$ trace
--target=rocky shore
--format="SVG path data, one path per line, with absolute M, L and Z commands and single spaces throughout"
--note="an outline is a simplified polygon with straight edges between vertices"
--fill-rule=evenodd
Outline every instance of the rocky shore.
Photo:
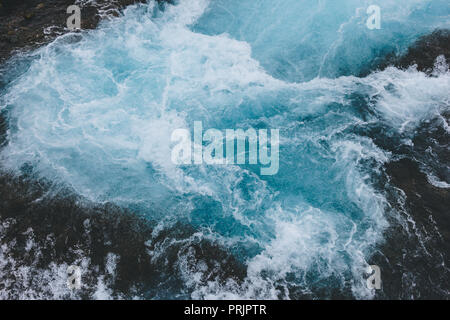
M 69 14 L 66 13 L 69 6 L 75 4 L 79 5 L 81 9 L 81 29 L 92 29 L 96 27 L 101 19 L 101 15 L 118 15 L 120 10 L 131 4 L 139 2 L 145 2 L 145 0 L 97 0 L 93 1 L 83 0 L 0 0 L 0 64 L 10 57 L 16 50 L 27 49 L 32 49 L 47 43 L 55 38 L 55 37 L 68 31 L 66 24 Z
M 378 298 L 401 299 L 442 299 L 447 293 L 449 276 L 446 265 L 441 262 L 450 260 L 450 218 L 448 209 L 450 205 L 450 189 L 434 186 L 424 172 L 431 170 L 426 165 L 441 169 L 441 179 L 446 182 L 450 177 L 444 168 L 449 163 L 450 153 L 448 147 L 450 139 L 449 133 L 443 128 L 442 121 L 450 122 L 450 115 L 447 104 L 447 111 L 420 124 L 410 146 L 398 145 L 386 145 L 380 140 L 375 142 L 394 154 L 397 159 L 386 164 L 384 168 L 387 180 L 379 186 L 384 190 L 388 184 L 397 189 L 390 191 L 389 201 L 392 208 L 402 215 L 407 224 L 403 224 L 391 216 L 387 216 L 391 226 L 386 233 L 386 242 L 370 261 L 384 269 L 383 278 L 385 284 L 383 294 Z M 440 57 L 441 62 L 450 63 L 450 30 L 438 30 L 421 37 L 401 56 L 389 55 L 376 69 L 383 70 L 392 65 L 402 70 L 413 66 L 430 76 L 434 76 L 433 71 L 437 58 Z M 431 287 L 424 279 L 435 284 Z M 387 136 L 385 141 L 392 140 Z
M 128 211 L 111 204 L 94 204 L 75 196 L 68 190 L 61 190 L 55 195 L 50 184 L 27 177 L 14 177 L 4 173 L 0 177 L 0 299 L 58 299 L 125 298 L 130 299 L 136 297 L 142 298 L 157 297 L 164 300 L 174 296 L 167 288 L 173 287 L 173 281 L 183 283 L 176 257 L 185 255 L 188 262 L 187 267 L 193 269 L 206 262 L 209 273 L 204 275 L 202 280 L 206 282 L 220 279 L 225 283 L 229 278 L 238 281 L 244 279 L 246 271 L 244 266 L 229 253 L 216 244 L 200 238 L 193 241 L 185 241 L 194 235 L 196 230 L 187 223 L 178 223 L 169 228 L 155 232 L 146 219 L 135 212 Z M 60 288 L 48 287 L 49 283 L 55 285 L 58 276 L 58 266 L 63 266 L 63 276 L 69 264 L 83 265 L 83 289 L 72 296 L 67 292 L 64 281 Z M 164 255 L 149 255 L 162 249 L 166 250 Z M 166 239 L 178 239 L 170 243 L 166 243 Z M 216 268 L 218 264 L 225 268 Z M 103 287 L 108 289 L 102 293 Z
M 438 56 L 443 55 L 445 56 L 448 65 L 450 61 L 450 30 L 436 30 L 430 34 L 423 36 L 412 45 L 408 49 L 406 53 L 400 56 L 392 55 L 386 57 L 385 61 L 380 64 L 379 69 L 385 69 L 388 65 L 393 65 L 404 70 L 412 65 L 417 65 L 417 69 L 430 74 L 433 70 L 434 64 Z

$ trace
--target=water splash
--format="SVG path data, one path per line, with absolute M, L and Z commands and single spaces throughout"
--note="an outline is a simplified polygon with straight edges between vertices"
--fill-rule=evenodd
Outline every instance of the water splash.
M 370 297 L 374 294 L 364 286 L 364 269 L 375 246 L 383 241 L 387 201 L 373 186 L 380 169 L 391 154 L 377 147 L 370 138 L 356 134 L 354 128 L 385 120 L 390 130 L 413 128 L 415 123 L 448 106 L 449 74 L 444 72 L 432 79 L 415 70 L 401 71 L 393 68 L 361 78 L 342 75 L 357 74 L 366 62 L 393 48 L 387 44 L 394 40 L 399 51 L 422 33 L 448 22 L 441 11 L 436 13 L 436 6 L 445 5 L 442 1 L 391 1 L 385 4 L 384 30 L 377 34 L 365 30 L 365 18 L 362 11 L 368 1 L 349 1 L 344 5 L 331 1 L 286 1 L 282 4 L 271 1 L 230 1 L 182 0 L 176 6 L 168 5 L 162 12 L 154 2 L 129 7 L 122 17 L 103 23 L 99 29 L 78 35 L 66 35 L 33 53 L 34 59 L 26 72 L 9 84 L 1 96 L 0 108 L 8 113 L 8 144 L 0 153 L 2 168 L 19 174 L 31 167 L 34 175 L 71 188 L 78 194 L 94 202 L 112 202 L 144 214 L 157 230 L 162 230 L 179 221 L 187 222 L 196 228 L 200 237 L 214 239 L 247 265 L 247 278 L 239 284 L 231 280 L 225 285 L 213 282 L 203 283 L 196 274 L 209 271 L 184 267 L 188 261 L 179 258 L 180 270 L 186 273 L 185 281 L 194 298 L 284 298 L 313 295 L 331 286 L 341 293 L 349 292 L 358 297 Z M 171 134 L 174 129 L 191 127 L 197 119 L 212 128 L 280 128 L 280 173 L 273 177 L 261 177 L 253 166 L 176 166 L 170 161 Z

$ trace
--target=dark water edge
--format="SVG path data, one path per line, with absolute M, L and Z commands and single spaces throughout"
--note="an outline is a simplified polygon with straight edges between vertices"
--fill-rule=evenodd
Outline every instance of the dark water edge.
M 65 12 L 69 6 L 74 4 L 75 0 L 0 0 L 0 64 L 9 58 L 15 53 L 24 49 L 28 50 L 36 48 L 50 42 L 58 36 L 69 31 L 66 26 L 69 15 Z M 146 0 L 115 0 L 114 2 L 107 0 L 96 0 L 95 4 L 90 3 L 80 4 L 81 12 L 81 30 L 95 29 L 101 20 L 101 15 L 112 16 L 118 16 L 121 10 L 129 5 L 142 2 L 146 2 Z M 165 2 L 171 3 L 173 0 L 157 0 L 161 5 Z
M 383 271 L 383 292 L 377 297 L 395 299 L 450 299 L 450 272 L 448 264 L 450 260 L 450 189 L 437 187 L 431 184 L 426 174 L 433 173 L 439 180 L 449 183 L 450 175 L 448 168 L 450 161 L 450 135 L 444 128 L 443 120 L 448 124 L 450 120 L 450 106 L 446 105 L 443 113 L 422 122 L 415 132 L 411 147 L 400 143 L 400 137 L 385 136 L 381 130 L 368 131 L 370 136 L 378 146 L 393 153 L 395 160 L 385 164 L 385 181 L 380 183 L 380 189 L 387 191 L 387 197 L 392 209 L 401 214 L 401 220 L 393 215 L 387 217 L 391 227 L 386 232 L 387 241 L 372 258 L 371 262 L 380 266 Z M 432 76 L 435 62 L 438 56 L 444 56 L 448 65 L 450 60 L 450 30 L 436 30 L 430 34 L 421 37 L 401 56 L 389 55 L 375 69 L 382 70 L 390 66 L 405 69 L 414 66 L 420 71 Z
M 450 61 L 450 30 L 446 29 L 439 29 L 428 35 L 425 35 L 418 39 L 413 45 L 409 47 L 406 53 L 400 56 L 390 54 L 378 65 L 378 69 L 384 69 L 391 65 L 401 69 L 406 69 L 412 65 L 416 65 L 418 70 L 430 74 L 432 73 L 434 64 L 438 55 L 444 55 L 448 65 Z
M 223 283 L 229 279 L 233 279 L 238 283 L 245 277 L 246 269 L 233 256 L 218 245 L 206 240 L 194 237 L 197 231 L 187 223 L 178 222 L 166 229 L 156 232 L 151 226 L 151 222 L 137 214 L 111 204 L 94 204 L 74 195 L 70 190 L 52 190 L 52 186 L 48 183 L 25 177 L 17 177 L 3 173 L 0 178 L 0 244 L 8 246 L 8 255 L 14 261 L 0 277 L 0 291 L 9 292 L 8 298 L 17 299 L 28 287 L 48 298 L 52 298 L 53 291 L 46 292 L 44 279 L 40 275 L 51 268 L 51 264 L 62 265 L 83 265 L 79 261 L 84 258 L 90 259 L 88 267 L 84 268 L 82 277 L 83 287 L 77 294 L 75 298 L 91 299 L 98 288 L 98 282 L 100 278 L 111 291 L 109 298 L 157 298 L 162 299 L 189 298 L 189 288 L 185 286 L 183 268 L 194 273 L 200 264 L 209 271 L 200 278 L 202 283 L 215 280 Z M 17 269 L 24 266 L 30 267 L 25 276 L 14 279 Z M 180 257 L 185 257 L 186 266 L 179 265 Z M 74 298 L 67 294 L 58 298 Z M 159 250 L 163 251 L 161 255 L 153 254 Z
M 70 264 L 84 257 L 90 258 L 89 271 L 82 276 L 86 287 L 76 296 L 65 295 L 58 298 L 92 298 L 98 287 L 99 277 L 112 291 L 112 298 L 127 298 L 138 296 L 144 298 L 189 298 L 191 288 L 185 286 L 182 268 L 179 264 L 179 255 L 186 257 L 187 267 L 192 273 L 204 262 L 210 273 L 203 273 L 202 283 L 217 279 L 223 283 L 231 277 L 239 284 L 246 276 L 246 267 L 219 245 L 193 236 L 197 231 L 188 222 L 180 222 L 165 230 L 156 233 L 151 223 L 138 214 L 111 204 L 93 204 L 65 189 L 55 189 L 50 182 L 38 180 L 27 174 L 19 177 L 2 171 L 0 178 L 0 253 L 6 253 L 3 245 L 7 244 L 8 254 L 16 263 L 7 262 L 8 273 L 0 274 L 0 292 L 9 292 L 8 298 L 17 299 L 29 286 L 39 293 L 47 280 L 40 275 L 53 264 Z M 384 136 L 382 126 L 363 129 L 360 133 L 370 136 L 378 146 L 393 153 L 396 159 L 386 165 L 378 187 L 388 198 L 392 213 L 387 216 L 390 226 L 385 235 L 386 241 L 368 262 L 381 266 L 384 289 L 376 295 L 376 299 L 448 299 L 450 291 L 450 274 L 447 266 L 441 263 L 450 261 L 450 198 L 449 189 L 438 188 L 430 184 L 424 172 L 430 169 L 437 171 L 441 180 L 449 182 L 450 178 L 442 168 L 450 163 L 449 144 L 450 138 L 437 118 L 420 126 L 414 139 L 414 146 L 408 147 L 396 143 L 401 137 Z M 403 69 L 417 63 L 418 70 L 430 73 L 437 56 L 444 55 L 449 61 L 450 30 L 438 30 L 421 38 L 402 56 L 389 55 L 373 69 L 383 69 L 390 65 Z M 352 298 L 350 288 L 320 289 L 310 296 L 292 291 L 292 298 Z M 45 42 L 35 41 L 32 36 L 11 44 L 6 50 L 0 45 L 0 59 L 11 56 L 11 49 L 34 47 Z M 6 114 L 0 114 L 0 148 L 6 141 L 7 125 Z M 68 0 L 46 1 L 66 9 Z M 22 267 L 28 267 L 26 280 L 16 271 Z M 149 253 L 164 249 L 164 254 L 151 259 Z M 41 2 L 29 0 L 19 4 L 30 4 L 31 9 Z M 110 257 L 116 260 L 114 272 L 110 272 Z M 44 292 L 42 298 L 52 298 L 51 292 Z M 426 150 L 430 147 L 434 156 L 429 156 Z M 450 114 L 441 115 L 449 122 Z M 168 239 L 180 240 L 167 244 Z M 394 212 L 401 212 L 402 220 Z M 98 19 L 95 12 L 92 19 Z
M 362 69 L 358 75 L 358 77 L 364 77 L 377 70 L 383 70 L 390 66 L 405 70 L 412 66 L 416 66 L 417 70 L 431 75 L 437 57 L 441 55 L 445 55 L 445 59 L 448 65 L 450 61 L 449 51 L 450 53 L 450 46 L 449 42 L 450 36 L 450 30 L 446 29 L 436 29 L 432 33 L 423 35 L 409 47 L 405 53 L 393 52 L 388 52 L 383 55 L 376 58 L 372 61 L 367 63 Z

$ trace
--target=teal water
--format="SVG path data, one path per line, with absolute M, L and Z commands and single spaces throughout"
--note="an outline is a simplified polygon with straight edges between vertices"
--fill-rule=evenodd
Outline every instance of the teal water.
M 402 71 L 392 68 L 363 77 L 356 76 L 387 53 L 404 51 L 414 40 L 438 27 L 450 27 L 448 1 L 382 1 L 382 30 L 369 30 L 366 26 L 368 1 L 321 1 L 181 0 L 175 5 L 158 6 L 153 2 L 129 7 L 121 17 L 102 23 L 98 29 L 78 35 L 69 34 L 34 52 L 29 67 L 3 90 L 0 97 L 0 108 L 8 113 L 8 143 L 0 155 L 2 167 L 19 175 L 30 166 L 37 178 L 45 178 L 94 202 L 111 202 L 143 214 L 155 228 L 155 234 L 181 221 L 197 229 L 195 236 L 219 243 L 245 265 L 247 274 L 243 281 L 201 282 L 201 274 L 211 271 L 201 265 L 193 269 L 187 267 L 188 254 L 177 258 L 188 296 L 195 298 L 289 298 L 296 292 L 309 293 L 332 287 L 342 288 L 358 298 L 371 298 L 375 294 L 365 286 L 364 271 L 378 245 L 383 244 L 389 206 L 384 193 L 375 187 L 382 165 L 391 159 L 391 154 L 377 146 L 371 138 L 357 133 L 359 129 L 380 122 L 391 134 L 402 133 L 406 145 L 419 122 L 440 113 L 449 101 L 450 74 L 444 71 L 431 78 L 415 70 Z M 275 128 L 280 130 L 280 169 L 276 176 L 261 176 L 257 166 L 176 166 L 171 161 L 171 133 L 177 128 L 192 128 L 195 121 L 202 121 L 205 128 Z

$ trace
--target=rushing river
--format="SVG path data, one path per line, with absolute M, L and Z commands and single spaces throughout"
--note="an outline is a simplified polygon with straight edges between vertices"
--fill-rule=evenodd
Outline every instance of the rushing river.
M 437 62 L 433 78 L 413 69 L 401 70 L 391 67 L 383 71 L 369 72 L 386 54 L 403 52 L 419 37 L 436 29 L 450 27 L 450 8 L 447 0 L 380 0 L 382 23 L 380 31 L 367 29 L 369 0 L 302 0 L 180 0 L 174 5 L 150 3 L 128 7 L 122 16 L 104 22 L 95 30 L 78 34 L 68 34 L 18 60 L 9 80 L 0 93 L 0 107 L 8 122 L 7 142 L 0 152 L 1 168 L 16 175 L 27 174 L 53 183 L 49 192 L 65 187 L 90 203 L 112 203 L 144 217 L 153 229 L 153 238 L 164 235 L 165 240 L 148 251 L 148 259 L 163 261 L 172 245 L 209 241 L 229 255 L 244 269 L 243 274 L 235 275 L 231 271 L 217 278 L 207 276 L 213 269 L 227 268 L 210 253 L 195 261 L 190 250 L 180 250 L 175 256 L 176 274 L 166 274 L 178 280 L 165 282 L 164 295 L 155 286 L 135 295 L 148 298 L 271 298 L 332 297 L 331 291 L 347 297 L 372 298 L 376 292 L 367 288 L 365 270 L 374 254 L 385 242 L 390 217 L 405 219 L 388 201 L 389 181 L 382 187 L 384 165 L 395 157 L 386 144 L 411 145 L 421 123 L 432 119 L 448 133 L 447 121 L 441 115 L 449 110 L 450 75 L 443 61 Z M 263 176 L 256 165 L 175 165 L 171 160 L 171 133 L 178 128 L 192 129 L 195 121 L 201 121 L 205 129 L 280 129 L 279 171 L 273 176 Z M 449 188 L 448 163 L 428 164 L 424 161 L 422 168 L 436 188 Z M 65 290 L 64 282 L 55 282 L 49 293 L 58 296 Z M 186 236 L 163 232 L 184 227 L 194 230 Z M 106 288 L 99 288 L 97 294 L 114 295 Z M 110 256 L 110 266 L 121 257 Z M 382 135 L 385 144 L 377 143 Z

